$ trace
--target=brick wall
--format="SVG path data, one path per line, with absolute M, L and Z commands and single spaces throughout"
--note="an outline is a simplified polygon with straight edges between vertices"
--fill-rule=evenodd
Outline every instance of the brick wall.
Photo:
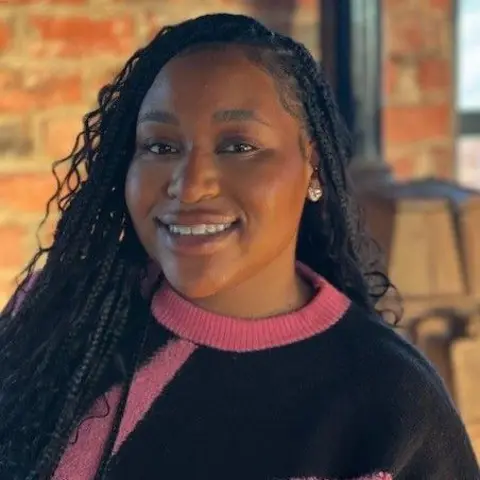
M 450 177 L 454 176 L 454 135 L 455 129 L 454 94 L 453 24 L 454 0 L 384 0 L 384 19 L 385 60 L 384 69 L 385 93 L 384 131 L 385 139 L 385 154 L 397 177 L 403 179 L 413 177 L 429 176 Z
M 143 0 L 0 0 L 0 240 L 0 306 L 11 291 L 11 280 L 32 253 L 36 243 L 34 232 L 48 196 L 52 193 L 53 183 L 49 170 L 51 162 L 69 153 L 83 113 L 93 106 L 96 92 L 137 46 L 145 43 L 161 25 L 208 12 L 221 11 L 242 12 L 255 15 L 273 27 L 291 32 L 317 54 L 318 22 L 317 0 Z M 385 121 L 386 157 L 399 177 L 427 174 L 448 175 L 452 169 L 451 54 L 451 0 L 385 0 L 385 74 L 386 110 Z M 48 238 L 48 225 L 45 234 Z

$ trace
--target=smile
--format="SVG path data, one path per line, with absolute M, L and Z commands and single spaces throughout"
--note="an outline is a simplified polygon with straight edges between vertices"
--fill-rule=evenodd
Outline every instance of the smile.
M 218 221 L 205 219 L 203 222 L 199 219 L 195 222 L 188 223 L 184 220 L 178 223 L 174 223 L 169 221 L 164 223 L 157 218 L 155 221 L 162 242 L 173 254 L 177 255 L 198 256 L 211 255 L 223 249 L 233 241 L 238 241 L 241 222 L 236 220 L 232 221 Z
M 184 225 L 178 225 L 172 224 L 167 226 L 169 232 L 175 235 L 188 235 L 197 236 L 214 235 L 223 232 L 231 227 L 233 223 L 224 223 L 220 224 L 212 224 Z

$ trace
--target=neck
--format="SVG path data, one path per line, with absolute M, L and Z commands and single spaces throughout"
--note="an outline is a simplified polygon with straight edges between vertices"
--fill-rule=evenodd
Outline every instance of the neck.
M 278 259 L 266 266 L 261 267 L 256 275 L 218 294 L 203 299 L 189 299 L 192 303 L 205 310 L 217 314 L 231 317 L 251 319 L 271 317 L 297 310 L 306 305 L 313 296 L 312 287 L 297 273 L 295 259 L 291 257 L 290 261 L 279 262 Z

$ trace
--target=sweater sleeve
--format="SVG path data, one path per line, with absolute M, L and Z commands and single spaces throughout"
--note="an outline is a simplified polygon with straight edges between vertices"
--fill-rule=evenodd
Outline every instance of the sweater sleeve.
M 399 480 L 431 480 L 480 480 L 480 472 L 478 463 L 465 427 L 442 382 L 436 373 L 420 365 L 417 372 L 413 372 L 412 385 L 418 382 L 417 387 L 418 394 L 411 397 L 405 404 L 410 404 L 411 412 L 404 412 L 409 418 L 404 422 L 408 429 L 405 433 L 404 454 L 398 456 L 399 463 L 394 468 L 394 479 Z
M 362 438 L 363 451 L 368 451 L 371 466 L 391 473 L 395 480 L 480 480 L 479 465 L 462 419 L 441 378 L 429 361 L 414 347 L 390 328 L 373 321 L 361 322 L 361 316 L 356 316 L 358 326 L 351 350 L 357 349 L 358 363 L 356 367 L 357 373 L 369 387 L 365 400 L 367 413 L 364 417 L 368 423 Z
M 395 447 L 395 451 L 388 452 L 393 464 L 391 471 L 395 480 L 480 480 L 479 466 L 464 424 L 442 380 L 433 367 L 416 349 L 399 338 L 392 363 L 392 374 L 388 380 L 390 392 L 389 398 L 382 397 L 390 406 L 391 438 L 397 438 L 392 443 Z

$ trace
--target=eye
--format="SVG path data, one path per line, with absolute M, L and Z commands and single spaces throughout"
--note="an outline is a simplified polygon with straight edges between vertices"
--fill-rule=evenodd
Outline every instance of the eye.
M 231 143 L 221 147 L 219 150 L 220 153 L 237 154 L 243 154 L 252 153 L 259 149 L 247 143 L 241 142 L 237 142 L 235 143 Z
M 153 144 L 146 145 L 145 148 L 147 151 L 152 153 L 156 155 L 171 155 L 179 153 L 179 150 L 173 146 L 165 143 L 151 143 Z

